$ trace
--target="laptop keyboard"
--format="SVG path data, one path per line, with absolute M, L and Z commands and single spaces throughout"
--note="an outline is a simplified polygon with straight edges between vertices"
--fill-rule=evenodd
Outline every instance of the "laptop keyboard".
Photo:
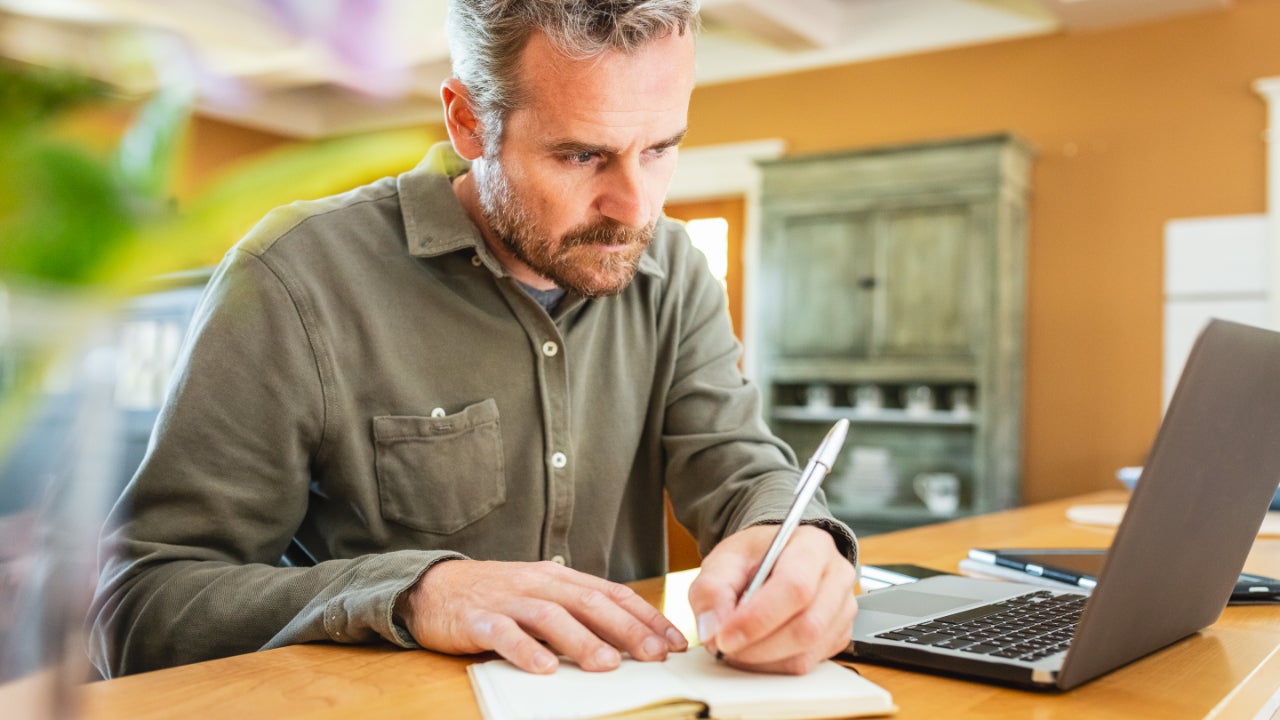
M 874 637 L 1004 658 L 1034 661 L 1067 649 L 1088 597 L 1080 594 L 1060 594 L 1045 589 L 879 634 Z

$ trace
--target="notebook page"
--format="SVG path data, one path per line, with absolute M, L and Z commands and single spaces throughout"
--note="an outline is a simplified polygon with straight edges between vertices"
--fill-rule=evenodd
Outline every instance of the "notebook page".
M 661 663 L 624 660 L 619 668 L 608 672 L 586 672 L 564 659 L 554 675 L 539 675 L 525 672 L 501 659 L 473 665 L 468 668 L 485 720 L 572 720 L 616 714 L 668 700 L 690 699 L 693 691 Z
M 724 720 L 745 719 L 850 717 L 860 715 L 886 714 L 896 711 L 890 693 L 854 672 L 831 661 L 822 663 L 808 674 L 801 676 L 759 674 L 740 671 L 718 662 L 699 647 L 682 654 L 671 654 L 664 664 L 671 672 L 684 678 L 693 686 L 693 697 L 706 701 L 715 717 Z

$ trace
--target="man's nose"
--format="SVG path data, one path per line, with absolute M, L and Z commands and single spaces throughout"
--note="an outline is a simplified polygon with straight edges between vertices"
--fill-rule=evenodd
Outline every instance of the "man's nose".
M 605 179 L 605 185 L 598 203 L 599 213 L 625 226 L 636 228 L 647 226 L 651 220 L 650 211 L 650 202 L 647 190 L 647 179 L 637 162 L 618 162 L 611 168 Z

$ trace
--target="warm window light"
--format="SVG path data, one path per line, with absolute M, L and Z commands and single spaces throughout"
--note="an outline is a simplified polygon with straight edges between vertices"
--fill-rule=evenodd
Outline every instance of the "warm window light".
M 687 230 L 694 246 L 706 256 L 711 271 L 719 280 L 722 286 L 727 285 L 728 259 L 728 221 L 724 218 L 715 217 L 690 220 L 687 224 Z

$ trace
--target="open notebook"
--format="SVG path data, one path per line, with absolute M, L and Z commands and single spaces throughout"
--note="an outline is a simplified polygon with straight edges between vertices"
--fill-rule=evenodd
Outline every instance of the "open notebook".
M 737 670 L 715 660 L 699 647 L 684 653 L 673 653 L 663 662 L 624 661 L 618 669 L 607 672 L 585 672 L 567 661 L 552 675 L 529 674 L 500 659 L 469 666 L 468 671 L 484 720 L 573 720 L 593 718 L 621 718 L 650 720 L 707 717 L 706 713 L 722 720 L 795 720 L 889 714 L 897 710 L 888 692 L 849 669 L 827 660 L 805 676 L 764 675 Z

